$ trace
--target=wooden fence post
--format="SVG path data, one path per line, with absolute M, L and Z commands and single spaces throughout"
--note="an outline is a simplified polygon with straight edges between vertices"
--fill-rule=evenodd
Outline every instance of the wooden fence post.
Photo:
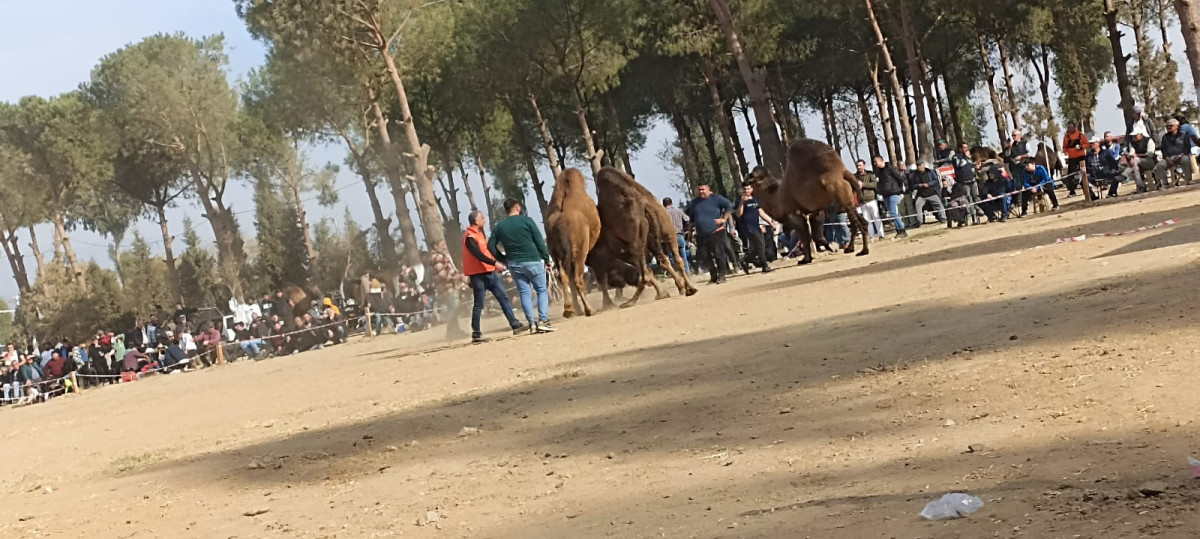
M 71 371 L 69 375 L 73 393 L 81 393 L 81 386 L 79 385 L 75 371 Z
M 364 328 L 365 326 L 365 336 L 369 338 L 373 337 L 372 326 L 372 319 L 370 306 L 369 302 L 364 309 L 365 315 L 364 319 L 365 321 Z
M 1086 165 L 1085 163 L 1081 163 L 1079 170 L 1082 188 L 1084 192 L 1084 200 L 1088 202 L 1093 202 L 1092 193 L 1087 176 Z

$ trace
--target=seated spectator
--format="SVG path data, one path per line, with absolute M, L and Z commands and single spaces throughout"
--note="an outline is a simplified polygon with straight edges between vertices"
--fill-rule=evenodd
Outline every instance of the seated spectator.
M 168 343 L 162 353 L 160 361 L 161 366 L 165 369 L 164 372 L 171 372 L 177 369 L 189 370 L 187 366 L 190 360 L 176 339 L 168 337 Z
M 1162 158 L 1155 167 L 1155 177 L 1159 189 L 1168 188 L 1179 185 L 1179 179 L 1173 181 L 1168 177 L 1171 172 L 1181 176 L 1185 184 L 1189 186 L 1192 182 L 1191 152 L 1192 140 L 1180 128 L 1180 123 L 1175 117 L 1167 120 L 1167 133 L 1163 134 L 1159 148 Z
M 341 344 L 346 342 L 346 330 L 344 317 L 332 308 L 326 308 L 324 313 L 320 321 L 327 336 L 327 340 L 332 340 L 333 344 Z
M 1120 180 L 1120 173 L 1116 165 L 1112 160 L 1112 154 L 1103 149 L 1101 140 L 1093 138 L 1090 143 L 1090 147 L 1085 157 L 1086 167 L 1089 183 L 1092 188 L 1092 198 L 1097 200 L 1098 196 L 1095 187 L 1109 183 L 1108 196 L 1113 197 L 1117 196 Z
M 210 367 L 214 362 L 218 347 L 222 344 L 221 336 L 219 331 L 213 323 L 206 323 L 204 330 L 194 337 L 198 350 L 198 356 L 205 367 Z
M 66 367 L 68 360 L 61 355 L 58 351 L 53 351 L 51 359 L 44 368 L 44 373 L 51 379 L 63 378 L 68 371 Z
M 1143 177 L 1143 173 L 1155 170 L 1157 162 L 1155 155 L 1149 149 L 1150 139 L 1143 133 L 1139 131 L 1126 139 L 1130 175 L 1136 184 L 1138 193 L 1144 193 L 1148 191 Z
M 987 218 L 987 223 L 998 222 L 1005 222 L 1009 217 L 1011 206 L 1008 194 L 1012 191 L 1011 180 L 1006 177 L 1003 167 L 999 165 L 992 165 L 987 172 L 987 178 L 984 184 L 984 195 L 985 199 L 980 205 Z
M 139 372 L 143 366 L 149 363 L 150 358 L 145 352 L 145 345 L 140 345 L 127 351 L 122 361 L 122 372 Z
M 17 366 L 6 363 L 0 367 L 0 399 L 0 404 L 9 404 L 14 402 L 20 398 L 20 385 L 17 381 Z
M 235 339 L 246 356 L 252 358 L 256 358 L 260 355 L 263 344 L 256 336 L 252 335 L 249 329 L 241 322 L 237 322 L 234 326 Z

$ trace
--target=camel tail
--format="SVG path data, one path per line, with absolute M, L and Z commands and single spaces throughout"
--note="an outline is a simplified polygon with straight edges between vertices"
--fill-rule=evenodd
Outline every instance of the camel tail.
M 843 177 L 850 185 L 856 198 L 857 204 L 862 204 L 866 202 L 863 198 L 862 189 L 853 174 L 843 169 Z

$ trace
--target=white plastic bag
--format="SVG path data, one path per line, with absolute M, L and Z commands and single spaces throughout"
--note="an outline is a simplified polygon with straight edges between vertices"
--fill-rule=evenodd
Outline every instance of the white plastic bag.
M 953 519 L 957 519 L 977 511 L 983 507 L 984 502 L 977 497 L 961 493 L 950 493 L 937 500 L 927 504 L 920 514 L 924 519 L 933 521 Z
M 1195 477 L 1200 478 L 1200 461 L 1190 456 L 1187 459 L 1190 467 L 1194 476 Z

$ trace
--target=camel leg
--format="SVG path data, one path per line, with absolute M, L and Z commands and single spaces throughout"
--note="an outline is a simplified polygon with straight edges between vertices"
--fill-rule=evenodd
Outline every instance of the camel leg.
M 564 299 L 563 298 L 564 307 L 563 318 L 570 318 L 575 315 L 573 303 L 573 296 L 579 291 L 574 288 L 574 283 L 568 277 L 567 271 L 564 264 L 560 263 L 558 266 L 558 274 L 562 287 Z
M 621 308 L 627 308 L 635 305 L 645 288 L 647 277 L 646 272 L 648 269 L 648 264 L 646 258 L 646 247 L 643 241 L 640 245 L 636 244 L 632 246 L 632 252 L 635 253 L 633 262 L 633 266 L 640 269 L 643 273 L 637 284 L 634 294 L 629 300 L 620 305 Z M 658 289 L 657 284 L 655 281 L 655 288 Z M 653 279 L 652 275 L 648 278 Z
M 855 241 L 860 229 L 858 225 L 857 212 L 855 209 L 844 210 L 839 209 L 847 214 L 849 232 L 849 241 L 846 246 L 843 247 L 843 254 L 849 254 L 855 252 Z
M 869 253 L 868 224 L 865 218 L 855 209 L 851 209 L 847 212 L 849 219 L 851 231 L 850 236 L 851 240 L 847 248 L 844 252 L 848 254 L 854 251 L 854 242 L 856 234 L 861 234 L 862 238 L 863 248 L 856 256 L 865 256 Z
M 575 291 L 579 296 L 579 301 L 585 315 L 590 317 L 595 313 L 586 300 L 586 295 L 587 291 L 584 273 L 584 265 L 580 264 L 574 267 L 574 283 L 573 287 Z
M 657 242 L 652 245 L 656 248 L 655 256 L 664 269 L 672 278 L 680 294 L 689 296 L 694 294 L 695 290 L 686 279 L 686 273 L 682 267 L 681 259 L 676 241 L 670 242 Z M 668 256 L 668 252 L 674 255 L 674 257 Z M 677 262 L 679 265 L 678 272 L 676 266 Z
M 669 291 L 664 290 L 660 285 L 652 270 L 647 263 L 643 269 L 643 281 L 649 282 L 656 292 L 656 300 L 668 299 L 670 296 Z
M 811 237 L 817 252 L 833 252 L 830 244 L 825 239 L 825 226 L 827 213 L 823 211 L 811 215 L 808 219 L 810 226 Z
M 802 259 L 796 265 L 805 265 L 813 262 L 812 243 L 812 236 L 810 228 L 810 220 L 802 217 L 798 220 L 794 221 L 798 237 L 802 255 Z

